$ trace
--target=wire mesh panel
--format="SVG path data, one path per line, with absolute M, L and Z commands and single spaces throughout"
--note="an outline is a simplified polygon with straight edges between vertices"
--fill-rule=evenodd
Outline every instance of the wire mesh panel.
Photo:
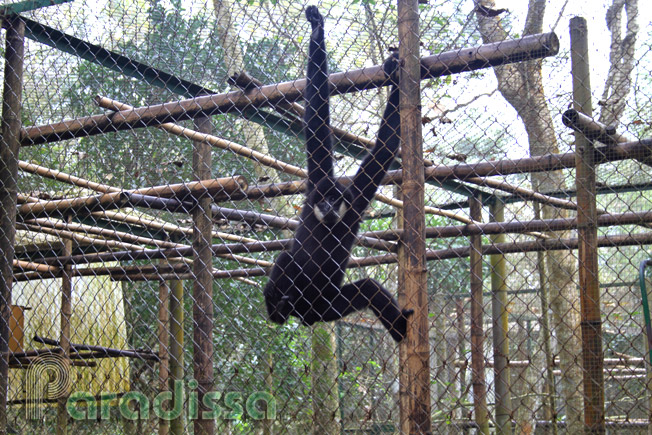
M 3 83 L 0 152 L 0 392 L 0 433 L 52 433 L 357 433 L 648 433 L 651 411 L 649 344 L 645 320 L 651 236 L 650 35 L 638 27 L 652 18 L 635 0 L 594 2 L 404 1 L 317 2 L 316 9 L 291 1 L 107 0 L 10 1 L 0 4 Z

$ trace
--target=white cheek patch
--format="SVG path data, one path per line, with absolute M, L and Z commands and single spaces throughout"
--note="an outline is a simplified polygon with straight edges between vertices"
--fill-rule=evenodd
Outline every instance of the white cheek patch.
M 347 211 L 348 207 L 346 203 L 346 202 L 343 201 L 340 205 L 339 210 L 339 219 L 343 218 L 345 214 Z
M 322 222 L 324 218 L 324 216 L 323 214 L 317 205 L 315 205 L 313 209 L 316 217 L 320 222 Z

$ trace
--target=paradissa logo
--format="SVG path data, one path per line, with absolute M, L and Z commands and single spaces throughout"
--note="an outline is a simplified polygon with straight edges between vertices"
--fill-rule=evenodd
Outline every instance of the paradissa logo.
M 203 396 L 202 403 L 207 410 L 201 412 L 201 419 L 240 419 L 246 411 L 248 417 L 255 420 L 268 419 L 276 419 L 276 402 L 273 396 L 267 392 L 254 392 L 244 400 L 242 393 L 238 392 L 228 392 L 223 394 L 219 392 L 208 392 Z M 154 398 L 150 409 L 149 399 L 143 393 L 135 391 L 128 392 L 119 398 L 119 411 L 123 417 L 130 420 L 149 419 L 152 413 L 158 418 L 165 420 L 172 420 L 182 416 L 184 400 L 183 381 L 174 380 L 174 391 L 163 391 Z M 88 392 L 76 392 L 71 394 L 67 401 L 66 407 L 69 414 L 74 420 L 89 420 L 98 418 L 98 412 L 96 398 Z M 199 419 L 199 404 L 198 391 L 190 391 L 187 402 L 189 419 Z M 99 419 L 108 419 L 110 415 L 110 402 L 118 397 L 116 393 L 102 394 Z M 190 380 L 187 385 L 191 390 L 195 390 L 198 385 L 197 380 Z M 218 404 L 223 398 L 224 408 Z M 132 402 L 137 406 L 131 407 Z

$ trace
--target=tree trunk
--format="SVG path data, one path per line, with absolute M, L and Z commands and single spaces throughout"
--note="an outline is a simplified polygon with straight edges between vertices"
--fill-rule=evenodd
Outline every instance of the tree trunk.
M 550 303 L 553 314 L 553 325 L 557 338 L 561 370 L 561 391 L 564 401 L 567 423 L 567 433 L 580 433 L 583 429 L 583 415 L 582 366 L 579 303 L 576 288 L 576 259 L 572 251 L 547 251 L 546 272 L 550 294 Z M 550 112 L 545 99 L 540 59 L 518 64 L 502 66 L 494 69 L 498 82 L 498 89 L 506 100 L 514 107 L 524 124 L 528 136 L 530 155 L 534 156 L 550 153 L 559 153 Z M 477 18 L 484 43 L 500 41 L 506 39 L 507 35 L 501 24 L 500 16 L 488 17 L 478 13 Z M 560 171 L 532 174 L 532 183 L 534 190 L 543 192 L 565 189 L 565 182 Z M 526 22 L 523 34 L 527 35 L 542 32 L 542 22 L 545 10 L 545 0 L 530 0 Z M 542 206 L 543 219 L 549 219 L 566 217 L 567 212 L 550 206 Z M 495 10 L 494 0 L 475 0 L 476 5 L 480 5 Z M 567 237 L 568 233 L 553 233 L 553 237 Z

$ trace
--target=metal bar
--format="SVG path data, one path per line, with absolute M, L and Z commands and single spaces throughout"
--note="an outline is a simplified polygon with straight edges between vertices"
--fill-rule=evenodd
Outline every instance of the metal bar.
M 19 2 L 0 6 L 0 15 L 7 15 L 18 14 L 35 10 L 45 7 L 67 3 L 74 1 L 75 0 L 27 0 Z

